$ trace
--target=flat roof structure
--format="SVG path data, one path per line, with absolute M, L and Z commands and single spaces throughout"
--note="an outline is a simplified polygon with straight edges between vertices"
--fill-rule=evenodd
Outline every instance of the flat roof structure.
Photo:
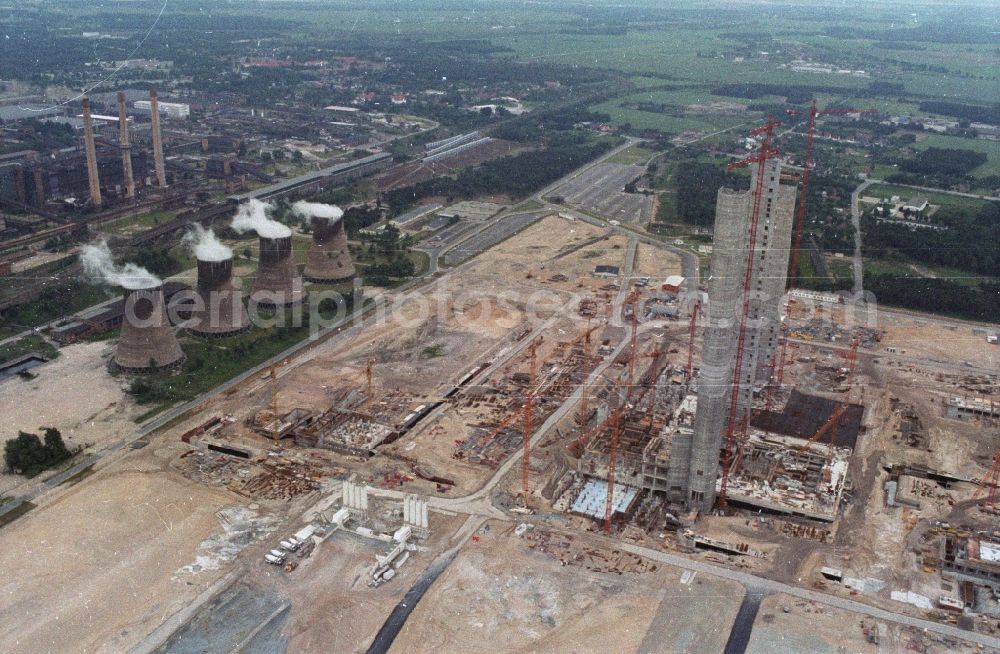
M 603 480 L 590 478 L 586 483 L 572 505 L 571 512 L 589 516 L 600 520 L 605 517 L 608 489 L 607 482 Z M 616 483 L 612 499 L 612 513 L 619 513 L 623 514 L 629 511 L 639 492 L 638 488 Z
M 438 214 L 447 218 L 456 217 L 477 221 L 485 220 L 497 213 L 504 208 L 504 205 L 486 202 L 470 201 L 463 201 L 450 206 L 445 209 L 438 212 Z
M 392 153 L 377 153 L 369 156 L 338 164 L 275 183 L 249 192 L 229 197 L 230 201 L 242 203 L 251 199 L 263 199 L 284 194 L 313 183 L 321 182 L 327 178 L 335 178 L 357 170 L 359 176 L 367 171 L 367 167 L 382 163 L 388 165 L 392 159 Z
M 823 426 L 839 405 L 838 401 L 818 396 L 805 394 L 793 389 L 785 406 L 781 411 L 762 411 L 751 419 L 751 426 L 763 431 L 787 436 L 799 439 L 809 440 Z M 840 420 L 837 429 L 832 430 L 832 441 L 829 434 L 824 437 L 824 441 L 839 447 L 854 448 L 861 428 L 864 409 L 863 405 L 851 404 Z

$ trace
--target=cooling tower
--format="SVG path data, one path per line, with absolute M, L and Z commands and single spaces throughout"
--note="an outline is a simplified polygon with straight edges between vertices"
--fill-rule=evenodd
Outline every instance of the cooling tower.
M 150 373 L 177 369 L 184 363 L 185 356 L 179 345 L 167 316 L 162 286 L 141 289 L 125 289 L 124 294 L 124 315 L 118 347 L 112 361 L 112 367 L 126 373 Z
M 354 278 L 356 273 L 348 247 L 347 239 L 342 218 L 333 222 L 315 218 L 312 223 L 313 229 L 313 241 L 309 251 L 304 276 L 307 281 L 318 283 L 332 283 L 346 281 Z
M 292 256 L 292 236 L 272 238 L 259 237 L 260 249 L 258 271 L 252 287 L 251 300 L 260 306 L 288 306 L 300 303 L 306 298 L 302 288 L 302 279 L 296 277 L 295 265 Z
M 198 308 L 192 311 L 187 327 L 190 332 L 196 335 L 210 337 L 221 337 L 234 335 L 248 331 L 250 327 L 248 315 L 244 306 L 242 290 L 233 283 L 232 274 L 233 259 L 229 257 L 219 261 L 198 260 L 197 294 L 200 299 Z

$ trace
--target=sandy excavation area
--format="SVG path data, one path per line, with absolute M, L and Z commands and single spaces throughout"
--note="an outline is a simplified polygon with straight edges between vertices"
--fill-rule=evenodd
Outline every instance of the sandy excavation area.
M 70 488 L 44 506 L 32 511 L 0 530 L 0 563 L 8 572 L 0 582 L 0 651 L 9 653 L 66 652 L 124 652 L 172 614 L 187 604 L 224 570 L 218 554 L 200 547 L 205 539 L 225 533 L 215 512 L 241 501 L 229 492 L 192 484 L 169 470 L 165 461 L 177 453 L 172 446 L 156 451 L 150 445 Z M 212 570 L 181 569 L 197 562 Z
M 628 555 L 624 557 L 624 572 L 598 570 L 586 553 L 564 565 L 556 555 L 531 549 L 532 539 L 516 535 L 512 524 L 492 522 L 478 542 L 468 542 L 453 563 L 432 586 L 408 620 L 390 651 L 395 653 L 464 651 L 471 652 L 646 652 L 715 654 L 723 650 L 744 592 L 738 584 L 699 574 L 682 578 L 681 571 Z M 614 559 L 613 552 L 598 553 Z
M 900 315 L 887 315 L 883 313 L 879 319 L 879 327 L 885 330 L 885 336 L 880 344 L 884 347 L 893 347 L 908 356 L 925 358 L 957 364 L 969 362 L 978 367 L 1000 369 L 1000 346 L 986 343 L 986 329 L 957 321 L 949 326 L 935 321 Z M 989 333 L 996 333 L 995 327 Z
M 137 429 L 133 419 L 145 410 L 131 400 L 122 388 L 122 380 L 109 375 L 105 364 L 113 351 L 113 341 L 76 344 L 60 349 L 60 357 L 30 370 L 37 378 L 27 381 L 14 376 L 0 383 L 0 414 L 3 418 L 0 441 L 4 442 L 17 436 L 19 430 L 40 433 L 41 427 L 54 427 L 60 430 L 68 446 L 91 445 L 98 448 L 118 440 Z M 21 477 L 2 473 L 0 477 L 0 494 L 25 480 Z
M 889 623 L 844 610 L 816 604 L 809 601 L 780 594 L 764 598 L 753 626 L 746 654 L 773 654 L 777 652 L 796 652 L 802 654 L 841 654 L 847 652 L 862 654 L 878 654 L 884 652 L 923 652 L 927 654 L 962 654 L 982 651 L 976 645 L 893 623 Z M 877 633 L 879 646 L 869 641 L 868 633 Z
M 659 283 L 667 277 L 674 275 L 682 275 L 682 261 L 679 255 L 645 244 L 639 244 L 636 249 L 635 262 L 633 272 L 633 277 L 646 276 Z
M 350 533 L 336 533 L 319 545 L 313 555 L 292 573 L 278 574 L 273 568 L 261 566 L 254 575 L 255 583 L 264 587 L 268 582 L 258 580 L 264 576 L 272 577 L 273 588 L 291 603 L 289 618 L 281 630 L 288 640 L 288 652 L 364 652 L 393 609 L 436 557 L 453 544 L 452 538 L 465 521 L 465 516 L 448 516 L 432 513 L 430 517 L 431 536 L 421 544 L 428 550 L 415 553 L 390 582 L 376 588 L 368 587 L 369 571 L 375 560 L 375 555 L 384 551 L 385 547 Z

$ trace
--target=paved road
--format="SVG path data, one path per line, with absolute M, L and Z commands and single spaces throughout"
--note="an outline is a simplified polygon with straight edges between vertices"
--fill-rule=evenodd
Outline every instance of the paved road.
M 387 653 L 412 612 L 425 593 L 439 576 L 446 570 L 470 536 L 484 523 L 484 519 L 470 516 L 453 538 L 456 542 L 454 546 L 440 555 L 434 560 L 400 602 L 392 611 L 367 650 L 367 654 L 383 654 Z
M 744 654 L 748 646 L 754 623 L 760 607 L 761 602 L 768 593 L 758 588 L 748 588 L 734 620 L 723 654 Z
M 850 599 L 794 586 L 703 561 L 694 560 L 681 556 L 607 538 L 608 546 L 684 569 L 714 575 L 739 582 L 747 588 L 767 593 L 782 593 L 821 604 L 866 615 L 878 619 L 897 623 L 943 635 L 976 643 L 987 647 L 1000 648 L 1000 639 L 987 635 L 961 629 L 950 625 L 938 623 L 883 609 Z
M 971 193 L 948 190 L 932 187 L 886 182 L 879 180 L 871 180 L 875 183 L 881 183 L 893 186 L 909 188 L 922 191 L 968 198 L 992 201 L 1000 201 L 1000 196 L 979 195 Z

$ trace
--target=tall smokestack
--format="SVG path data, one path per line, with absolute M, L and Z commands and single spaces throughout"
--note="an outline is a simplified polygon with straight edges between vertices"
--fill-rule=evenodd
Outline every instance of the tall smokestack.
M 292 237 L 290 235 L 275 237 L 259 237 L 260 249 L 258 271 L 252 287 L 251 300 L 259 305 L 266 306 L 287 306 L 301 303 L 305 297 L 302 287 L 302 279 L 296 277 L 295 265 L 292 256 Z
M 35 206 L 38 208 L 44 208 L 45 204 L 45 188 L 43 171 L 41 167 L 36 167 L 33 171 L 33 176 L 35 188 Z
M 166 188 L 166 183 L 161 131 L 159 119 L 157 93 L 155 88 L 150 88 L 150 97 L 151 125 L 155 169 L 157 180 L 157 186 L 160 188 Z
M 186 360 L 167 317 L 162 286 L 144 288 L 125 288 L 124 293 L 124 319 L 122 324 L 119 343 L 112 361 L 112 367 L 125 373 L 142 374 L 178 369 Z
M 242 333 L 250 329 L 249 317 L 243 304 L 242 290 L 233 283 L 232 274 L 233 260 L 231 256 L 220 260 L 207 260 L 199 258 L 197 264 L 198 270 L 197 293 L 201 300 L 199 309 L 192 312 L 188 330 L 196 335 L 210 337 L 223 337 Z
M 123 168 L 123 174 L 125 185 L 125 198 L 133 198 L 135 194 L 135 187 L 132 168 L 131 151 L 125 104 L 125 96 L 123 92 L 119 91 L 117 95 L 119 123 L 120 132 L 119 137 Z
M 355 277 L 355 268 L 348 247 L 343 219 L 332 221 L 314 219 L 312 223 L 313 233 L 313 241 L 309 251 L 304 276 L 307 281 L 318 283 L 333 283 L 347 281 Z
M 85 97 L 82 100 L 86 159 L 91 203 L 97 208 L 102 207 L 102 201 L 98 171 L 94 138 L 91 117 L 89 98 Z

